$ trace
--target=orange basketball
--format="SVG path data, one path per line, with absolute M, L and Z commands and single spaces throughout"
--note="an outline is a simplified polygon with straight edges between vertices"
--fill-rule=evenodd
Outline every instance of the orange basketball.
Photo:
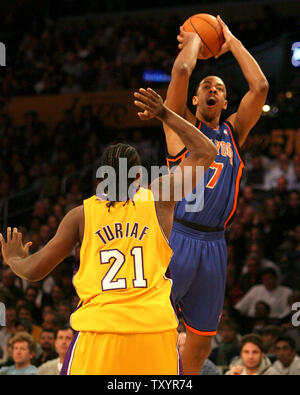
M 213 15 L 201 13 L 200 14 L 196 14 L 190 17 L 184 22 L 183 27 L 185 31 L 190 32 L 196 32 L 202 40 L 204 52 L 201 57 L 199 53 L 198 58 L 202 58 L 207 59 L 212 57 L 216 55 L 219 51 L 221 47 L 224 42 L 224 38 L 221 26 L 216 17 L 213 16 Z

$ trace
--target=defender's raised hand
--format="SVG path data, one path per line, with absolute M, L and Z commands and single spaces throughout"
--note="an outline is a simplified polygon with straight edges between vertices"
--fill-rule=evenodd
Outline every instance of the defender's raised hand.
M 164 106 L 162 98 L 160 95 L 150 88 L 145 89 L 140 87 L 139 92 L 134 92 L 134 95 L 138 100 L 133 101 L 135 105 L 143 110 L 143 112 L 138 112 L 138 116 L 139 116 L 141 120 L 147 120 L 151 119 L 155 117 L 160 118 L 164 111 Z
M 5 262 L 9 265 L 11 259 L 18 258 L 22 259 L 27 257 L 29 253 L 29 248 L 33 242 L 27 242 L 24 246 L 22 240 L 22 233 L 18 232 L 18 228 L 13 228 L 13 232 L 11 232 L 11 228 L 9 226 L 7 229 L 7 240 L 6 242 L 2 234 L 0 234 L 0 240 L 3 258 Z

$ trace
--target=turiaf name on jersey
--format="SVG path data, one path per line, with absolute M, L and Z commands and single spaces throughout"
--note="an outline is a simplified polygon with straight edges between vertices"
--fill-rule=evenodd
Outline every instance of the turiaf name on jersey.
M 105 244 L 115 239 L 125 238 L 129 237 L 137 239 L 141 241 L 146 234 L 149 229 L 147 226 L 143 226 L 136 222 L 132 223 L 127 222 L 126 224 L 121 223 L 117 223 L 104 226 L 100 229 L 95 232 L 96 235 L 98 235 L 102 242 Z

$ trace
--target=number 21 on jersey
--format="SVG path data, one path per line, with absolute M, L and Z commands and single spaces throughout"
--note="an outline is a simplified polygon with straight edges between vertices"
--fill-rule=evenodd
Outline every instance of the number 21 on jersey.
M 102 291 L 114 290 L 119 289 L 127 289 L 127 278 L 115 278 L 125 262 L 125 256 L 122 252 L 117 249 L 112 249 L 110 250 L 106 250 L 100 251 L 100 264 L 109 264 L 113 258 L 114 260 L 109 269 L 106 273 L 101 282 Z M 147 288 L 147 281 L 144 277 L 143 256 L 143 249 L 140 245 L 139 247 L 133 247 L 131 250 L 131 254 L 133 261 L 135 277 L 132 279 L 134 288 Z

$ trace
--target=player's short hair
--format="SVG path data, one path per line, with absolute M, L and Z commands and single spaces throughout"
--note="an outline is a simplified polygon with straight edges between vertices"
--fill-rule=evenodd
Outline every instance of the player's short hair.
M 196 86 L 195 95 L 199 94 L 198 93 L 198 90 L 201 84 L 206 78 L 213 77 L 217 78 L 221 80 L 225 88 L 225 98 L 227 95 L 227 91 L 225 82 L 219 77 L 215 75 L 208 75 L 201 79 L 201 80 Z

